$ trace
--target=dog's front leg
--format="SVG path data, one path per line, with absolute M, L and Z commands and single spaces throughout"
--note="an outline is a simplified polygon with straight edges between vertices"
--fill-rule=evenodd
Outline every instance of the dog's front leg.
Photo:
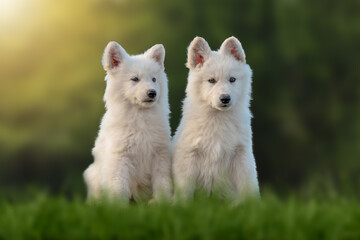
M 196 186 L 196 180 L 198 173 L 196 162 L 196 157 L 193 152 L 185 153 L 180 151 L 174 154 L 173 165 L 173 172 L 175 187 L 175 201 L 183 200 L 187 200 L 193 197 Z
M 153 197 L 153 201 L 158 201 L 162 199 L 168 200 L 172 197 L 173 186 L 171 176 L 171 155 L 170 150 L 167 146 L 163 149 L 158 151 L 154 159 L 152 171 L 152 175 Z
M 102 175 L 105 180 L 105 187 L 104 187 L 106 195 L 112 199 L 119 199 L 124 202 L 128 202 L 131 196 L 130 189 L 130 170 L 131 166 L 129 158 L 121 156 L 117 154 L 113 154 L 109 160 L 108 158 L 103 167 Z
M 87 196 L 87 200 L 88 202 L 100 200 L 99 199 L 101 196 L 101 187 L 100 170 L 98 165 L 94 163 L 93 163 L 84 171 L 83 175 L 87 188 L 87 192 L 88 192 Z
M 230 171 L 230 179 L 232 183 L 235 188 L 235 194 L 234 199 L 236 204 L 240 202 L 249 197 L 258 198 L 259 196 L 259 186 L 257 176 L 255 160 L 251 149 L 247 149 L 241 146 L 239 146 L 236 150 L 233 158 L 231 164 L 229 171 Z

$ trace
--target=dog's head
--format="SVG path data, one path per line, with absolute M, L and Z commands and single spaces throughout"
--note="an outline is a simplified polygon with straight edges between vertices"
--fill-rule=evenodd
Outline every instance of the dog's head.
M 231 37 L 225 40 L 218 51 L 212 51 L 206 41 L 200 37 L 196 37 L 189 46 L 188 51 L 188 56 L 187 67 L 190 69 L 187 90 L 187 94 L 190 95 L 198 101 L 204 102 L 214 108 L 223 111 L 227 111 L 241 101 L 246 104 L 249 100 L 250 96 L 251 74 L 252 74 L 250 67 L 246 64 L 244 51 L 240 42 L 235 37 Z
M 130 103 L 139 105 L 143 107 L 150 107 L 156 104 L 164 93 L 167 82 L 164 68 L 165 48 L 160 44 L 155 45 L 143 54 L 132 56 L 128 55 L 124 49 L 117 42 L 110 42 L 105 49 L 103 56 L 102 63 L 104 68 L 107 72 L 107 87 L 105 95 L 105 101 L 109 102 L 114 101 L 129 101 Z

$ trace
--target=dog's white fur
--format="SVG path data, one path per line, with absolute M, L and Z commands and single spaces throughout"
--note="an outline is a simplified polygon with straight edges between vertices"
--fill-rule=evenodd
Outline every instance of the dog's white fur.
M 255 160 L 253 155 L 252 146 L 251 113 L 249 109 L 251 94 L 251 83 L 252 71 L 245 61 L 245 54 L 240 42 L 234 37 L 226 39 L 218 51 L 212 51 L 204 38 L 196 37 L 191 43 L 188 49 L 188 59 L 187 66 L 189 70 L 188 82 L 186 90 L 186 97 L 183 104 L 183 117 L 172 142 L 173 162 L 173 173 L 176 190 L 176 197 L 186 199 L 192 197 L 195 189 L 201 189 L 211 194 L 216 192 L 228 199 L 238 202 L 249 196 L 258 197 L 259 191 Z M 225 108 L 219 98 L 223 93 L 231 96 L 230 102 Z M 236 81 L 232 83 L 229 81 L 230 77 L 235 77 Z M 209 83 L 210 78 L 215 78 L 216 83 Z
M 94 162 L 84 171 L 84 177 L 88 190 L 88 200 L 98 200 L 104 192 L 112 199 L 120 198 L 126 201 L 132 198 L 136 200 L 149 199 L 152 195 L 154 200 L 158 200 L 163 197 L 170 197 L 172 193 L 171 170 L 170 138 L 168 92 L 167 79 L 164 69 L 165 48 L 160 44 L 155 45 L 143 54 L 135 56 L 129 56 L 123 48 L 116 42 L 110 42 L 105 49 L 102 61 L 103 66 L 107 73 L 106 80 L 107 84 L 104 99 L 107 109 L 102 119 L 98 136 L 93 149 Z M 147 93 L 150 89 L 156 90 L 157 94 L 154 101 L 150 103 Z M 134 81 L 134 77 L 138 77 L 139 81 Z

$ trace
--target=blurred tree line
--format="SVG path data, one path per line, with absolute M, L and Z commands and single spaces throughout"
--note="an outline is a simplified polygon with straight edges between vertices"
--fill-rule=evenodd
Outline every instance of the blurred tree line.
M 246 1 L 224 0 L 220 1 L 204 0 L 157 0 L 149 1 L 109 0 L 51 1 L 30 1 L 25 17 L 1 24 L 5 26 L 0 29 L 0 77 L 1 81 L 0 124 L 0 191 L 11 191 L 29 184 L 36 184 L 54 191 L 76 192 L 84 190 L 82 172 L 92 160 L 90 152 L 97 134 L 99 122 L 104 111 L 103 94 L 105 86 L 104 78 L 105 74 L 100 63 L 102 52 L 108 41 L 117 40 L 131 55 L 140 53 L 157 43 L 163 43 L 166 49 L 165 67 L 169 80 L 172 131 L 175 131 L 181 115 L 181 104 L 184 94 L 188 71 L 185 67 L 187 46 L 195 36 L 203 36 L 214 50 L 219 48 L 223 40 L 230 36 L 236 36 L 242 43 L 249 63 L 254 72 L 252 110 L 253 114 L 254 148 L 261 185 L 269 184 L 276 189 L 298 188 L 310 179 L 328 176 L 336 181 L 345 180 L 360 187 L 360 75 L 359 66 L 360 47 L 360 2 L 356 0 L 337 1 L 333 0 L 258 0 Z

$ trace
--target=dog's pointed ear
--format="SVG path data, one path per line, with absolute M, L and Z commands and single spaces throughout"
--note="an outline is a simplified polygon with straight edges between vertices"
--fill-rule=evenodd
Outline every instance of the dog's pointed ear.
M 102 60 L 102 64 L 104 68 L 107 72 L 112 72 L 118 68 L 124 61 L 128 56 L 128 55 L 125 50 L 121 47 L 121 45 L 114 41 L 110 41 L 112 42 L 109 42 L 104 51 L 103 57 Z
M 204 63 L 209 57 L 211 50 L 206 40 L 200 37 L 195 37 L 188 47 L 188 55 L 187 62 L 186 66 L 190 69 L 194 69 L 197 67 L 201 67 Z
M 162 69 L 164 69 L 165 51 L 165 49 L 163 45 L 161 44 L 156 44 L 145 52 L 145 56 L 148 58 L 152 59 L 160 65 Z
M 220 48 L 220 52 L 225 55 L 229 55 L 235 58 L 235 59 L 244 63 L 246 63 L 244 51 L 240 42 L 237 38 L 233 37 L 229 37 L 223 42 Z

